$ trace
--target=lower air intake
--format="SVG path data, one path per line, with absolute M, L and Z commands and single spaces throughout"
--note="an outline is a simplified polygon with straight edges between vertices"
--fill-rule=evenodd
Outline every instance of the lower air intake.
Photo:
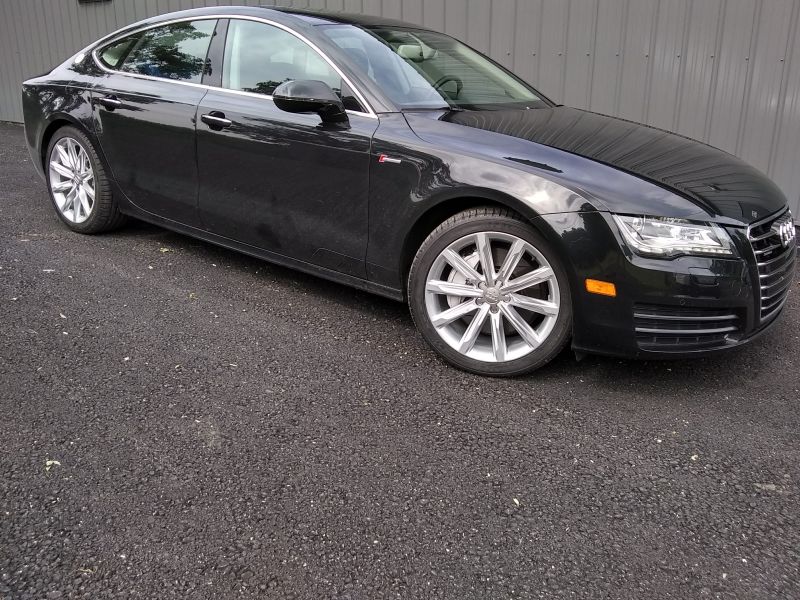
M 681 307 L 638 304 L 634 306 L 634 322 L 638 347 L 643 350 L 663 352 L 683 352 L 708 349 L 725 346 L 729 338 L 734 338 L 741 332 L 741 317 L 732 309 L 685 308 Z

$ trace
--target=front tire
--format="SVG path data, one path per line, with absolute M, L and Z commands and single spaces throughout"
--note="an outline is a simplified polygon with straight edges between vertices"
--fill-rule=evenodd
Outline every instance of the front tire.
M 480 208 L 459 213 L 443 223 L 431 233 L 418 250 L 409 274 L 408 297 L 412 317 L 423 336 L 435 351 L 456 367 L 477 374 L 489 376 L 518 376 L 542 367 L 563 350 L 571 336 L 572 312 L 571 295 L 567 275 L 561 261 L 543 237 L 532 227 L 508 210 L 492 208 Z
M 109 231 L 117 228 L 124 223 L 125 217 L 121 213 L 111 191 L 111 185 L 105 169 L 93 144 L 83 132 L 73 126 L 65 126 L 57 131 L 51 140 L 47 151 L 45 169 L 50 197 L 60 219 L 73 231 L 86 234 L 94 234 Z

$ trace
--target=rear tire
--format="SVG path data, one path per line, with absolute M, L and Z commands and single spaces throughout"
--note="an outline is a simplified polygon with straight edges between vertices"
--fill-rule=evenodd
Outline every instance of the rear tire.
M 57 131 L 49 143 L 46 156 L 45 171 L 49 194 L 59 218 L 73 231 L 85 234 L 95 234 L 110 231 L 119 227 L 127 220 L 119 210 L 118 204 L 112 194 L 110 180 L 93 144 L 83 132 L 72 126 L 65 126 Z
M 451 364 L 465 371 L 487 376 L 518 376 L 542 367 L 563 350 L 571 337 L 572 309 L 569 281 L 561 260 L 542 236 L 516 214 L 503 208 L 477 208 L 459 213 L 438 226 L 421 245 L 411 266 L 408 283 L 408 300 L 412 316 L 420 332 L 433 349 Z

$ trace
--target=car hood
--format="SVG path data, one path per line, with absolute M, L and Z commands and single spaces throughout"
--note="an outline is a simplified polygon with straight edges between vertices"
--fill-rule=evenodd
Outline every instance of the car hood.
M 620 119 L 568 107 L 556 107 L 547 109 L 449 112 L 441 120 L 510 136 L 554 148 L 610 166 L 661 186 L 693 200 L 713 213 L 747 223 L 755 222 L 783 208 L 787 202 L 781 190 L 760 171 L 728 153 L 694 140 L 655 128 Z

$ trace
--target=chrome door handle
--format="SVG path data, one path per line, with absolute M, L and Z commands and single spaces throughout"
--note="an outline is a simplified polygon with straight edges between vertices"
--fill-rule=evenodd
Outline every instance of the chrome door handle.
M 201 115 L 201 120 L 208 125 L 211 129 L 218 130 L 229 127 L 234 123 L 225 117 L 224 113 L 214 111 L 208 114 Z
M 115 109 L 123 106 L 123 102 L 113 96 L 109 96 L 107 97 L 103 97 L 98 99 L 98 103 L 105 107 L 107 109 L 111 111 Z

